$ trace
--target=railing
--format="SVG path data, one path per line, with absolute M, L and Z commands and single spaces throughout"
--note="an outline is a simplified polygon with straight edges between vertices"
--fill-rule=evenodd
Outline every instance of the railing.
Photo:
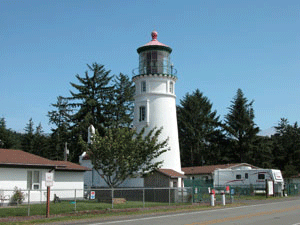
M 166 75 L 173 76 L 177 78 L 177 70 L 172 66 L 147 66 L 149 67 L 140 68 L 136 68 L 132 70 L 133 76 L 133 77 L 141 75 L 147 75 L 151 74 Z

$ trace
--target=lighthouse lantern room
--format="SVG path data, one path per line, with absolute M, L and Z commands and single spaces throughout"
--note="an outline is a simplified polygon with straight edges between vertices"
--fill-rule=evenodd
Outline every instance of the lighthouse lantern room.
M 176 107 L 175 82 L 177 81 L 177 72 L 174 68 L 170 60 L 170 56 L 172 49 L 168 46 L 159 42 L 157 39 L 157 31 L 151 32 L 152 40 L 148 43 L 138 48 L 137 51 L 139 55 L 139 68 L 133 71 L 133 81 L 136 87 L 135 98 L 134 121 L 134 125 L 139 132 L 145 126 L 147 132 L 154 128 L 163 128 L 160 137 L 161 140 L 168 138 L 168 143 L 170 150 L 159 156 L 155 161 L 163 161 L 162 169 L 170 169 L 182 174 L 181 167 L 178 134 Z M 177 186 L 181 186 L 180 181 L 179 181 Z

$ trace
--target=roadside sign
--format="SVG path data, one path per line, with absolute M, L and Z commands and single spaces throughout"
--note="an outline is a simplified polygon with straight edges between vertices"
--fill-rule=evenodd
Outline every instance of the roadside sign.
M 267 180 L 267 185 L 268 195 L 274 195 L 274 188 L 273 181 L 269 180 L 268 182 Z
M 231 189 L 231 193 L 229 194 L 234 195 L 235 194 L 235 190 L 233 189 Z
M 95 191 L 91 191 L 90 194 L 90 198 L 91 200 L 95 199 Z
M 215 189 L 212 189 L 212 193 L 215 197 Z
M 46 173 L 46 177 L 45 182 L 47 187 L 53 186 L 53 178 L 54 176 L 53 175 L 55 174 L 51 173 Z

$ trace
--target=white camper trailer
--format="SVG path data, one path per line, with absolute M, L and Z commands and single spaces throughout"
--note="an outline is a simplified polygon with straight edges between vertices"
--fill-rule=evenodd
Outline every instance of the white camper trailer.
M 265 169 L 246 167 L 241 167 L 234 169 L 231 168 L 227 169 L 216 169 L 213 175 L 214 185 L 215 187 L 222 186 L 248 186 L 253 185 L 253 188 L 262 190 L 266 190 L 265 189 L 266 180 L 272 180 L 274 183 L 275 193 L 281 192 L 283 190 L 284 182 L 282 175 L 280 170 L 272 169 Z

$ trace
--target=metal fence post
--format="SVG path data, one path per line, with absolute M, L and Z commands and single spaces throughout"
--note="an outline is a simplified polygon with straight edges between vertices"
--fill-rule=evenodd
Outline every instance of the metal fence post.
M 113 202 L 114 194 L 114 190 L 115 189 L 111 188 L 111 192 L 112 202 L 112 210 L 114 206 Z
M 143 188 L 143 209 L 145 206 L 145 188 Z
M 211 206 L 215 206 L 214 199 L 214 195 L 211 191 L 210 195 L 211 199 Z
M 225 196 L 225 192 L 223 192 L 221 193 L 222 199 L 222 205 L 225 206 L 226 202 Z
M 28 188 L 28 212 L 27 213 L 29 217 L 30 215 L 30 191 Z
M 170 192 L 171 188 L 170 186 L 169 189 L 169 207 L 171 203 L 171 192 L 170 194 L 171 190 Z
M 76 188 L 75 191 L 75 197 L 74 210 L 76 213 Z

